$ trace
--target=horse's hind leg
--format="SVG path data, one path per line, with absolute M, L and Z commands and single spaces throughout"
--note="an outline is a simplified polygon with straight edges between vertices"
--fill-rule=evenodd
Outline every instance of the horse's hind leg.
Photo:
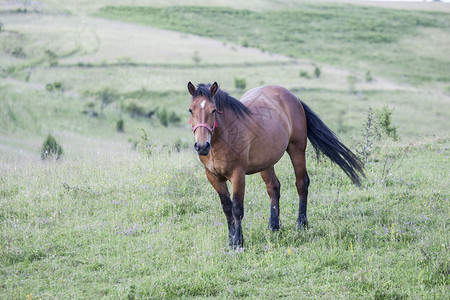
M 294 144 L 290 144 L 287 150 L 294 168 L 296 180 L 296 185 L 297 191 L 299 195 L 299 212 L 297 222 L 298 229 L 303 228 L 308 226 L 307 215 L 307 198 L 308 194 L 309 178 L 307 173 L 306 166 L 305 151 L 300 148 Z
M 280 227 L 279 222 L 279 211 L 280 187 L 280 183 L 275 173 L 273 166 L 261 172 L 261 176 L 266 184 L 268 194 L 269 194 L 271 202 L 270 210 L 269 229 L 272 229 L 274 231 L 279 230 Z

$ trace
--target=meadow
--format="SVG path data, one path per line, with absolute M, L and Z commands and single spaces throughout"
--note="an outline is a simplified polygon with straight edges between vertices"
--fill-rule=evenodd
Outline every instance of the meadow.
M 84 1 L 70 4 L 47 0 L 35 5 L 19 2 L 0 5 L 0 299 L 118 298 L 123 299 L 225 298 L 279 298 L 448 299 L 450 282 L 449 197 L 450 59 L 450 13 L 445 4 L 425 3 L 415 8 L 322 1 L 254 1 L 194 1 L 190 7 L 177 0 L 170 5 L 163 1 L 117 1 L 114 6 Z M 309 148 L 307 165 L 311 180 L 308 213 L 310 229 L 296 230 L 298 200 L 291 163 L 286 155 L 275 167 L 281 183 L 281 231 L 273 233 L 267 229 L 270 202 L 260 175 L 246 177 L 244 249 L 229 250 L 226 223 L 217 195 L 207 181 L 194 149 L 187 108 L 190 99 L 186 87 L 187 82 L 216 82 L 238 99 L 245 90 L 264 84 L 282 84 L 315 110 L 349 147 L 366 159 L 366 177 L 360 187 L 354 186 L 339 168 Z M 52 134 L 64 150 L 62 158 L 41 159 L 40 150 L 47 135 Z M 397 137 L 388 136 L 370 113 L 384 111 L 391 112 L 390 128 L 396 131 Z M 236 85 L 245 80 L 245 89 Z

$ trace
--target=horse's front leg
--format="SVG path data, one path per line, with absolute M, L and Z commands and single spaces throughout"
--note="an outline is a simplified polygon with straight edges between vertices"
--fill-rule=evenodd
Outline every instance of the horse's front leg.
M 233 192 L 232 213 L 234 221 L 235 229 L 235 233 L 233 239 L 232 247 L 236 249 L 237 248 L 243 247 L 244 243 L 242 231 L 242 227 L 241 223 L 244 215 L 244 205 L 245 183 L 245 174 L 242 170 L 241 172 L 234 172 L 230 179 L 233 188 Z
M 212 173 L 207 169 L 206 170 L 207 179 L 214 188 L 218 194 L 220 198 L 223 210 L 225 214 L 227 221 L 229 233 L 229 243 L 230 247 L 233 246 L 233 241 L 235 234 L 235 228 L 233 216 L 232 211 L 232 203 L 226 182 L 227 179 L 223 177 L 219 177 Z

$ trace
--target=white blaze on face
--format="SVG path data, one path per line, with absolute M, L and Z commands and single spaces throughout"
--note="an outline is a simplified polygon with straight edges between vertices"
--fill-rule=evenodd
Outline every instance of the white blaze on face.
M 200 127 L 195 131 L 194 135 L 196 143 L 197 142 L 199 142 L 199 136 L 201 132 L 205 133 L 205 131 L 207 131 L 204 127 Z M 206 140 L 207 142 L 211 142 L 211 136 L 210 132 L 207 132 Z M 202 110 L 203 110 L 206 104 L 206 99 L 204 99 L 201 103 L 200 105 Z M 203 138 L 204 140 L 204 137 Z

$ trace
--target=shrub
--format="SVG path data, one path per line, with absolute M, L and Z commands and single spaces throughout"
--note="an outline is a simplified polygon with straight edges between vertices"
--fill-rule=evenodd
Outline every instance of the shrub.
M 146 114 L 144 108 L 141 106 L 140 106 L 134 102 L 130 102 L 122 107 L 128 113 L 129 113 L 132 118 L 133 118 L 136 116 L 143 116 Z
M 158 111 L 157 115 L 159 119 L 161 124 L 166 127 L 168 126 L 168 114 L 166 108 L 161 109 L 163 110 L 158 110 Z
M 137 150 L 141 151 L 142 152 L 148 156 L 151 156 L 152 154 L 152 148 L 150 140 L 146 131 L 142 128 L 141 127 L 140 141 L 136 142 L 135 146 Z
M 78 64 L 77 64 L 79 68 L 92 68 L 93 66 L 93 64 L 91 63 L 78 62 Z
M 41 158 L 42 160 L 46 160 L 51 158 L 55 158 L 57 160 L 62 156 L 63 152 L 62 147 L 58 144 L 56 140 L 53 136 L 49 134 L 43 144 L 40 153 L 41 151 Z
M 62 88 L 62 83 L 61 82 L 55 81 L 53 84 L 54 88 L 57 89 L 61 90 Z
M 234 84 L 236 89 L 240 89 L 242 90 L 246 88 L 247 82 L 245 78 L 241 78 L 235 77 L 234 80 Z
M 57 81 L 53 82 L 55 83 L 47 83 L 46 86 L 46 90 L 50 92 L 54 91 L 55 90 L 63 91 L 61 90 L 63 90 L 62 83 Z
M 366 164 L 371 156 L 380 148 L 379 143 L 381 139 L 381 130 L 378 118 L 374 113 L 371 107 L 369 107 L 366 120 L 362 132 L 361 136 L 359 140 L 357 140 L 356 151 L 358 155 L 361 159 L 364 164 Z
M 83 109 L 82 113 L 88 115 L 90 117 L 97 117 L 98 115 L 98 114 L 95 110 L 95 106 L 96 106 L 94 102 L 89 102 L 84 105 L 84 111 Z
M 117 96 L 115 92 L 112 90 L 108 88 L 105 88 L 99 93 L 99 97 L 101 102 L 100 111 L 100 115 L 103 115 L 104 108 L 111 103 L 116 100 Z
M 47 91 L 52 92 L 54 87 L 53 84 L 49 83 L 47 84 L 46 85 L 46 89 Z
M 299 75 L 300 77 L 310 79 L 310 78 L 309 74 L 305 71 L 301 70 L 299 73 Z
M 171 123 L 177 124 L 178 123 L 181 121 L 180 117 L 174 112 L 172 112 L 169 117 L 168 120 Z
M 123 119 L 119 119 L 116 124 L 116 130 L 119 132 L 124 132 L 124 123 Z
M 26 55 L 23 48 L 21 47 L 16 47 L 12 52 L 11 54 L 15 57 L 18 58 L 25 58 L 26 56 Z
M 392 126 L 392 115 L 393 109 L 389 109 L 389 107 L 385 104 L 382 108 L 382 109 L 376 111 L 377 116 L 380 125 L 386 135 L 392 138 L 393 138 L 394 141 L 398 140 L 398 136 L 396 131 L 397 127 Z
M 46 58 L 49 63 L 50 67 L 53 67 L 58 65 L 57 55 L 52 51 L 50 50 L 46 50 L 45 53 Z
M 314 74 L 315 78 L 319 78 L 321 74 L 321 69 L 316 65 L 315 64 Z

